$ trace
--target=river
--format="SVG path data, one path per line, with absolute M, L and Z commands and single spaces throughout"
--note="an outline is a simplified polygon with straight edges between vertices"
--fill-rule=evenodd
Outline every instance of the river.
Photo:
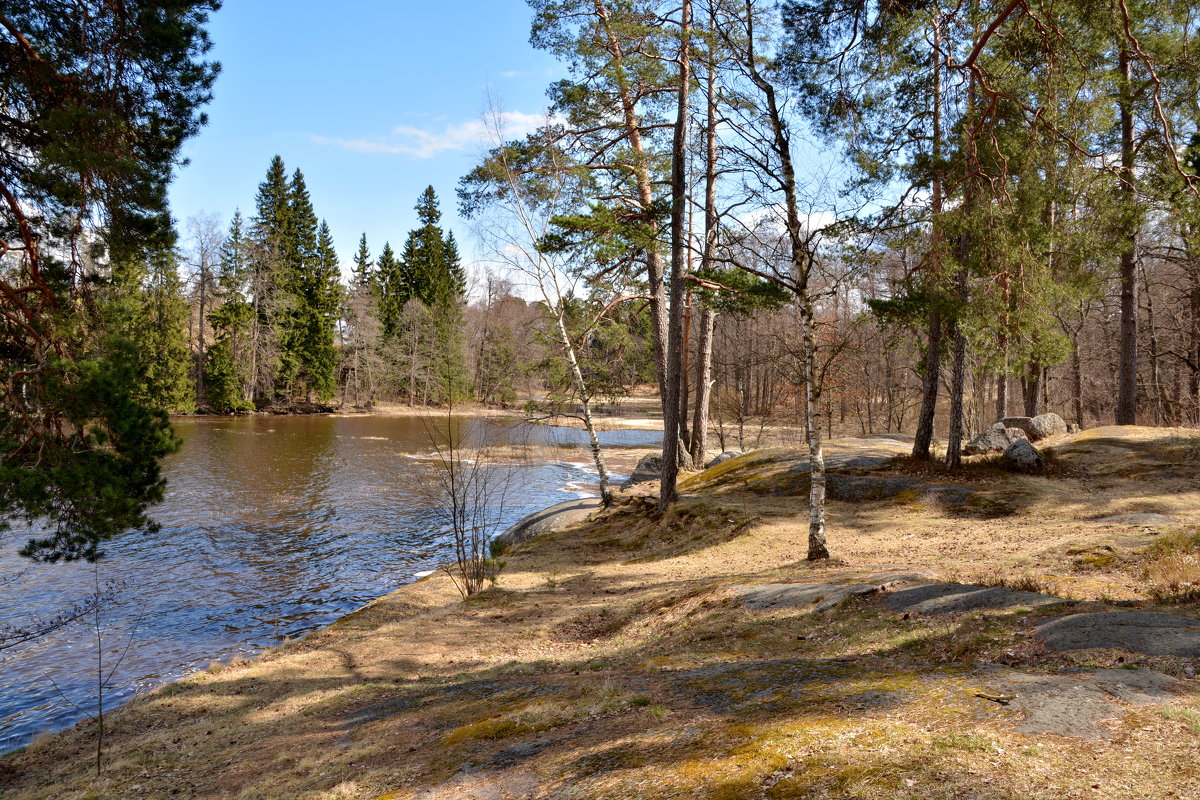
M 134 695 L 211 663 L 253 653 L 326 624 L 447 561 L 450 542 L 427 510 L 419 486 L 432 468 L 432 431 L 446 428 L 446 418 L 366 416 L 191 418 L 174 421 L 184 446 L 164 464 L 169 491 L 152 515 L 163 527 L 154 535 L 127 534 L 108 543 L 101 564 L 32 565 L 14 554 L 22 539 L 13 533 L 0 536 L 0 624 L 20 625 L 39 615 L 50 616 L 112 581 L 116 593 L 99 618 L 99 649 L 95 618 L 79 622 L 35 642 L 0 654 L 0 753 L 23 745 L 39 732 L 67 728 L 96 710 L 97 651 L 106 675 L 105 710 Z M 503 515 L 506 523 L 551 504 L 586 494 L 596 477 L 578 429 L 528 425 L 501 417 L 457 418 L 455 428 L 466 440 L 536 447 L 538 454 L 519 468 Z M 605 446 L 638 447 L 660 443 L 660 432 L 621 430 L 601 434 Z

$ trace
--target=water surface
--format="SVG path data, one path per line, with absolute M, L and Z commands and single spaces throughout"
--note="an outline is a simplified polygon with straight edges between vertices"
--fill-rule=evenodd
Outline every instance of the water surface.
M 105 692 L 105 707 L 212 662 L 253 652 L 320 627 L 446 561 L 450 542 L 418 489 L 433 464 L 431 434 L 446 427 L 446 418 L 364 417 L 271 417 L 182 419 L 174 424 L 185 445 L 164 465 L 169 484 L 166 500 L 152 513 L 163 529 L 155 535 L 127 534 L 108 543 L 102 564 L 31 565 L 15 555 L 20 539 L 0 536 L 0 623 L 23 624 L 33 615 L 49 616 L 94 591 L 94 585 L 114 581 L 123 585 L 99 621 L 101 661 L 110 686 Z M 0 752 L 20 746 L 38 732 L 70 726 L 95 710 L 97 655 L 95 619 L 0 655 Z M 580 430 L 518 424 L 502 418 L 457 419 L 454 432 L 466 440 L 541 446 L 538 457 L 518 468 L 503 520 L 507 524 L 545 506 L 586 493 L 594 475 Z M 660 432 L 614 431 L 601 434 L 605 445 L 632 446 L 657 444 Z

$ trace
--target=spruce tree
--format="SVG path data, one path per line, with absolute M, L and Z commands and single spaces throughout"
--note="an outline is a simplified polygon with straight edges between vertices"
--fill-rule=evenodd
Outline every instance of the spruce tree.
M 281 358 L 287 325 L 286 314 L 290 306 L 286 279 L 288 272 L 286 260 L 291 226 L 290 195 L 285 165 L 281 157 L 277 155 L 272 159 L 263 182 L 259 185 L 256 197 L 256 212 L 251 233 L 252 249 L 249 274 L 251 302 L 253 308 L 252 363 L 251 370 L 253 385 L 252 400 L 266 403 L 273 396 L 281 367 Z
M 405 305 L 411 297 L 409 284 L 402 264 L 396 257 L 389 243 L 385 242 L 378 259 L 374 273 L 379 295 L 379 316 L 386 336 L 395 336 L 400 328 L 402 314 Z
M 429 185 L 419 198 L 416 209 L 420 226 L 409 233 L 401 259 L 403 276 L 409 281 L 409 296 L 418 300 L 429 309 L 433 333 L 431 397 L 435 402 L 448 402 L 465 397 L 470 393 L 465 356 L 464 320 L 462 307 L 466 285 L 465 277 L 453 234 L 445 235 L 439 225 L 441 214 L 434 188 Z
M 358 250 L 353 258 L 354 266 L 348 291 L 345 297 L 343 315 L 346 331 L 342 356 L 342 373 L 345 377 L 343 399 L 352 392 L 354 407 L 371 406 L 374 402 L 376 383 L 382 372 L 380 353 L 381 328 L 379 318 L 379 281 L 364 233 L 361 237 Z M 390 260 L 395 263 L 390 248 L 386 248 Z
M 204 366 L 209 407 L 219 413 L 228 413 L 252 408 L 254 355 L 252 345 L 256 324 L 253 307 L 248 298 L 251 264 L 241 211 L 235 211 L 221 251 L 217 277 L 221 304 L 208 313 L 208 319 L 214 330 L 215 340 L 207 353 Z
M 418 298 L 429 308 L 461 296 L 466 286 L 459 263 L 457 249 L 452 236 L 445 237 L 439 225 L 441 214 L 433 187 L 429 186 L 421 195 L 415 208 L 420 226 L 409 233 L 401 259 L 405 267 L 404 273 L 409 283 L 409 296 Z
M 310 269 L 303 274 L 301 306 L 304 323 L 302 345 L 300 355 L 308 387 L 322 402 L 330 399 L 336 391 L 337 352 L 335 345 L 335 332 L 343 295 L 340 279 L 340 268 L 330 228 L 323 220 L 318 228 L 316 252 Z
M 248 244 L 244 227 L 244 220 L 239 209 L 235 209 L 229 228 L 221 249 L 218 276 L 218 285 L 222 298 L 227 302 L 239 300 L 244 302 L 250 267 L 247 252 Z
M 183 282 L 179 274 L 176 256 L 170 249 L 151 253 L 144 261 L 122 263 L 115 266 L 106 317 L 110 332 L 127 340 L 135 371 L 131 386 L 135 400 L 150 407 L 162 408 L 172 412 L 191 412 L 195 406 L 189 371 L 191 356 L 186 328 L 190 311 L 183 294 Z
M 258 188 L 256 198 L 256 216 L 254 222 L 253 238 L 260 252 L 257 256 L 272 268 L 278 268 L 284 257 L 290 234 L 290 195 L 285 165 L 280 155 L 275 155 L 270 162 L 265 178 Z
M 315 319 L 319 312 L 316 296 L 318 249 L 317 233 L 318 223 L 302 172 L 296 169 L 287 187 L 287 217 L 282 239 L 281 261 L 277 280 L 286 300 L 280 337 L 280 367 L 276 382 L 276 393 L 290 400 L 297 395 L 310 393 L 314 387 L 313 362 L 320 359 L 314 350 L 317 337 Z
M 375 282 L 376 276 L 374 270 L 374 263 L 371 257 L 365 232 L 361 235 L 358 249 L 353 258 L 355 266 L 352 273 L 352 285 L 363 286 L 372 286 Z

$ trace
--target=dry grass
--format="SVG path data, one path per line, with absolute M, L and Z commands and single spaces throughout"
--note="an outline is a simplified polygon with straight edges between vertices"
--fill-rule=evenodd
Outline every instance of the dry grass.
M 445 576 L 435 575 L 381 600 L 330 628 L 246 663 L 223 666 L 134 700 L 112 716 L 108 768 L 98 780 L 86 771 L 93 732 L 86 726 L 46 738 L 0 761 L 0 787 L 13 800 L 96 797 L 390 800 L 448 800 L 470 796 L 702 798 L 911 799 L 1200 798 L 1200 769 L 1195 760 L 1200 714 L 1186 698 L 1162 708 L 1128 708 L 1111 725 L 1111 741 L 1016 733 L 1017 713 L 981 697 L 973 662 L 1035 670 L 1141 665 L 1182 675 L 1186 662 L 1113 651 L 1044 652 L 1029 633 L 1052 609 L 904 618 L 869 597 L 818 615 L 805 608 L 751 611 L 733 599 L 730 583 L 858 582 L 880 573 L 904 571 L 1055 593 L 1094 603 L 1104 597 L 1147 603 L 1170 576 L 1161 564 L 1195 552 L 1196 539 L 1092 523 L 1097 515 L 1157 508 L 1187 524 L 1200 524 L 1200 489 L 1186 479 L 1190 446 L 1144 429 L 1093 434 L 1103 458 L 1070 437 L 1057 445 L 1061 476 L 1007 476 L 979 467 L 963 480 L 1010 511 L 993 519 L 952 517 L 914 502 L 831 503 L 829 540 L 838 562 L 805 562 L 806 519 L 801 499 L 746 492 L 746 481 L 788 468 L 787 463 L 747 459 L 685 486 L 721 486 L 688 497 L 665 518 L 648 513 L 648 501 L 632 498 L 586 525 L 513 548 L 498 586 L 461 603 Z
M 1139 576 L 1145 584 L 1148 595 L 1158 603 L 1185 603 L 1200 602 L 1200 528 L 1175 532 L 1165 536 L 1148 549 L 1145 560 L 1140 567 Z

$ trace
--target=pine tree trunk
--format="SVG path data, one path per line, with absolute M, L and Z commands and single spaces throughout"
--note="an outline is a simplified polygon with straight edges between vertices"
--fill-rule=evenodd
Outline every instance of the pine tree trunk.
M 950 413 L 945 464 L 951 471 L 961 468 L 962 452 L 962 442 L 964 431 L 964 403 L 967 339 L 959 319 L 951 321 L 950 337 L 953 347 L 953 361 L 950 392 Z M 965 313 L 968 296 L 966 266 L 970 245 L 970 235 L 963 233 L 960 240 L 960 260 L 959 271 L 956 277 L 959 311 L 960 315 Z
M 706 108 L 704 165 L 705 169 L 705 190 L 704 213 L 705 238 L 701 258 L 701 269 L 704 273 L 711 266 L 717 242 L 719 219 L 717 208 L 717 162 L 718 156 L 716 135 L 717 113 L 716 69 L 713 46 L 708 47 L 709 58 L 706 64 Z M 700 331 L 697 355 L 696 383 L 691 448 L 692 461 L 697 468 L 702 468 L 706 459 L 709 406 L 711 397 L 713 341 L 716 312 L 707 306 L 701 312 Z M 716 34 L 716 8 L 709 4 L 709 34 Z
M 1023 380 L 1024 409 L 1024 415 L 1029 417 L 1038 416 L 1039 402 L 1042 390 L 1042 368 L 1035 364 L 1030 366 Z
M 933 304 L 929 310 L 925 372 L 922 390 L 922 402 L 911 456 L 920 462 L 930 460 L 940 376 L 942 329 L 941 313 L 937 305 L 937 283 L 940 274 L 941 222 L 943 200 L 942 147 L 942 81 L 940 55 L 942 38 L 939 18 L 934 24 L 934 44 L 933 65 L 934 79 L 933 104 L 931 214 L 930 254 L 928 260 Z
M 686 175 L 686 157 L 691 79 L 690 61 L 691 37 L 691 0 L 683 0 L 676 117 L 672 146 L 671 191 L 672 202 L 671 225 L 671 276 L 666 377 L 666 393 L 663 400 L 664 418 L 664 442 L 659 510 L 664 511 L 677 499 L 676 484 L 680 466 L 681 392 L 683 354 L 684 278 L 688 248 L 686 218 L 687 204 Z
M 644 147 L 639 119 L 628 77 L 625 72 L 623 51 L 618 37 L 612 27 L 604 0 L 592 0 L 606 39 L 606 47 L 613 61 L 613 72 L 617 85 L 624 125 L 634 159 L 634 169 L 641 211 L 652 227 L 657 227 L 654 221 L 654 191 L 649 168 L 649 160 Z M 657 241 L 657 230 L 653 230 L 646 253 L 647 278 L 650 297 L 651 325 L 657 378 L 665 415 L 666 382 L 668 339 L 667 307 L 663 269 Z
M 689 291 L 684 301 L 682 347 L 682 363 L 680 375 L 680 406 L 679 437 L 690 462 L 691 438 L 689 427 L 691 358 L 692 297 Z M 689 246 L 689 264 L 687 270 L 689 274 L 693 271 L 690 262 L 691 249 Z M 689 229 L 688 242 L 692 241 L 692 235 Z
M 927 344 L 922 390 L 922 401 L 914 441 L 912 456 L 915 460 L 926 461 L 931 459 L 931 447 L 933 438 L 935 413 L 940 381 L 940 369 L 942 334 L 942 324 L 940 311 L 935 307 L 930 311 L 928 323 Z
M 1076 424 L 1081 428 L 1085 428 L 1083 408 L 1083 390 L 1081 356 L 1079 349 L 1078 335 L 1073 336 L 1071 358 L 1073 406 Z
M 815 341 L 809 283 L 815 263 L 815 254 L 804 237 L 798 204 L 796 179 L 786 123 L 778 104 L 774 86 L 758 72 L 757 57 L 754 51 L 755 33 L 753 29 L 754 11 L 752 0 L 746 0 L 745 7 L 746 12 L 748 53 L 745 66 L 752 80 L 763 94 L 767 121 L 771 127 L 771 150 L 779 162 L 779 182 L 786 210 L 786 224 L 790 247 L 791 275 L 789 286 L 795 296 L 801 315 L 805 387 L 805 424 L 810 456 L 811 484 L 809 499 L 810 520 L 807 557 L 810 561 L 830 558 L 826 542 L 824 513 L 825 493 L 825 470 L 820 429 L 816 418 L 818 394 L 815 384 Z
M 950 414 L 945 463 L 950 470 L 956 470 L 961 467 L 964 420 L 964 405 L 966 357 L 966 335 L 962 325 L 962 317 L 967 313 L 968 297 L 968 275 L 971 258 L 972 237 L 968 230 L 959 235 L 958 248 L 958 265 L 955 277 L 956 301 L 955 317 L 951 321 L 951 339 L 953 347 L 952 372 L 950 390 Z M 976 211 L 975 174 L 978 170 L 977 145 L 973 128 L 976 112 L 976 86 L 973 74 L 968 87 L 966 113 L 967 117 L 965 151 L 966 156 L 963 209 L 968 219 Z
M 1121 296 L 1120 351 L 1118 378 L 1118 394 L 1115 417 L 1117 425 L 1135 425 L 1137 421 L 1138 289 L 1136 278 L 1136 229 L 1125 231 L 1125 248 L 1120 256 Z M 1121 80 L 1119 110 L 1121 133 L 1121 173 L 1120 190 L 1131 210 L 1136 201 L 1134 178 L 1135 153 L 1131 63 L 1129 54 L 1123 47 L 1118 58 Z
M 1147 319 L 1150 369 L 1150 388 L 1153 393 L 1154 403 L 1154 423 L 1157 427 L 1163 424 L 1164 405 L 1163 388 L 1159 359 L 1158 336 L 1156 325 L 1154 303 L 1148 279 L 1143 265 L 1140 269 L 1147 313 Z

